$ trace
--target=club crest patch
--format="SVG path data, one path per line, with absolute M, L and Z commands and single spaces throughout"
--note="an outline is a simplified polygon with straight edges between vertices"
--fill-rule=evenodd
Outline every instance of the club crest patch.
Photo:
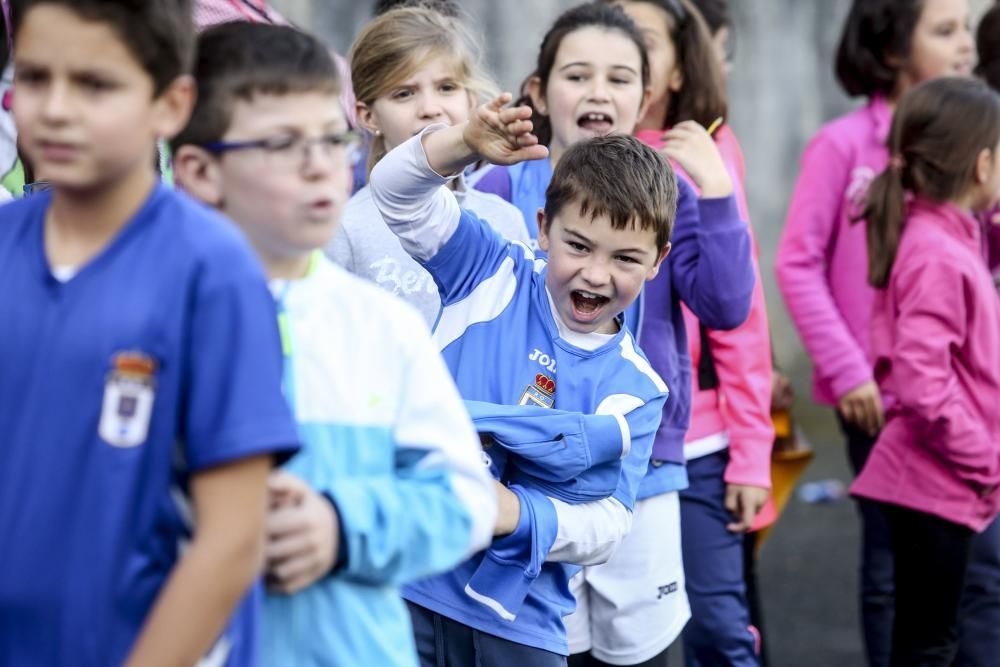
M 155 396 L 155 376 L 157 369 L 157 361 L 139 352 L 120 352 L 113 357 L 111 370 L 106 379 L 99 428 L 99 436 L 112 446 L 125 448 L 138 446 L 146 440 L 152 415 L 152 409 Z
M 554 394 L 556 387 L 556 382 L 540 372 L 535 377 L 534 384 L 527 387 L 519 400 L 519 405 L 535 405 L 545 408 L 552 408 L 554 404 Z

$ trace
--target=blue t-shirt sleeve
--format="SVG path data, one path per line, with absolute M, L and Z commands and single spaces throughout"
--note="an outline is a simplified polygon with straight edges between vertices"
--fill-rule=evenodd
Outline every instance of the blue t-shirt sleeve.
M 277 453 L 284 459 L 299 447 L 294 419 L 281 391 L 282 357 L 274 302 L 260 269 L 248 248 L 234 244 L 205 262 L 202 273 L 193 288 L 186 376 L 184 438 L 187 464 L 193 471 L 260 454 Z
M 433 277 L 438 287 L 443 307 L 466 298 L 482 283 L 496 274 L 504 260 L 514 256 L 510 242 L 506 241 L 490 226 L 468 210 L 462 209 L 459 224 L 454 234 L 424 266 Z

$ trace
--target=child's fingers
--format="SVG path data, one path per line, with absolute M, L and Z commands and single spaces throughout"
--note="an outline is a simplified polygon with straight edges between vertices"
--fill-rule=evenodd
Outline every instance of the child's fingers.
M 514 152 L 513 156 L 517 162 L 544 159 L 548 157 L 549 153 L 548 148 L 539 144 L 534 145 L 521 148 Z
M 533 123 L 529 120 L 519 120 L 507 125 L 507 131 L 511 134 L 516 136 L 519 135 L 527 135 L 531 133 L 533 129 Z
M 283 561 L 289 558 L 303 555 L 309 553 L 311 546 L 311 540 L 307 534 L 299 532 L 286 534 L 276 539 L 269 539 L 265 545 L 265 562 L 269 565 Z
M 300 506 L 287 506 L 269 512 L 266 518 L 265 525 L 266 534 L 269 541 L 277 539 L 282 536 L 303 531 L 307 528 L 307 518 Z
M 528 147 L 533 146 L 538 144 L 538 139 L 536 135 L 528 133 L 517 136 L 516 140 L 519 146 L 524 147 Z
M 731 514 L 735 515 L 738 511 L 739 503 L 738 492 L 734 489 L 730 487 L 726 491 L 724 502 L 725 509 Z
M 316 579 L 315 561 L 307 557 L 289 559 L 274 567 L 269 572 L 269 577 L 272 589 L 283 593 L 290 594 L 297 592 Z
M 502 123 L 509 124 L 518 121 L 530 119 L 533 113 L 531 107 L 525 106 L 517 106 L 515 107 L 508 107 L 498 110 L 498 115 Z
M 495 112 L 499 112 L 508 104 L 513 100 L 512 95 L 508 92 L 503 92 L 487 104 L 486 106 Z
M 672 128 L 671 131 L 677 130 L 676 131 L 696 134 L 707 133 L 706 128 L 694 120 L 687 120 L 679 123 Z
M 269 491 L 273 494 L 282 494 L 296 496 L 308 491 L 308 485 L 298 477 L 282 470 L 276 470 L 269 475 L 267 482 Z

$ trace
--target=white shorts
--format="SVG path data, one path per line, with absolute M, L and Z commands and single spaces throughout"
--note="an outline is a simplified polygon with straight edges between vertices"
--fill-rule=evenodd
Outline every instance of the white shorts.
M 569 582 L 577 603 L 576 612 L 565 618 L 570 654 L 590 651 L 599 660 L 614 665 L 630 665 L 643 662 L 661 653 L 677 638 L 691 615 L 686 593 L 681 548 L 679 496 L 676 491 L 639 501 L 635 507 L 632 529 L 606 564 L 586 567 Z

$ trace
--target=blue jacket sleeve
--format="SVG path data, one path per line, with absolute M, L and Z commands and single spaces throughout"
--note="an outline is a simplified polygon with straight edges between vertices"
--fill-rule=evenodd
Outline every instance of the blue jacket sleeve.
M 446 472 L 439 466 L 429 465 L 430 455 L 424 450 L 398 450 L 394 474 L 338 479 L 326 492 L 333 500 L 341 522 L 345 541 L 339 547 L 346 550 L 346 561 L 336 576 L 373 585 L 400 585 L 453 567 L 467 555 L 471 519 L 457 501 Z
M 465 593 L 478 602 L 487 606 L 505 620 L 514 621 L 531 585 L 537 578 L 556 537 L 558 525 L 555 509 L 551 502 L 539 491 L 517 485 L 511 485 L 509 489 L 519 497 L 521 513 L 517 528 L 512 534 L 495 540 L 466 586 Z
M 729 330 L 740 326 L 749 315 L 755 278 L 751 259 L 752 247 L 746 223 L 741 220 L 735 197 L 699 199 L 689 183 L 678 177 L 679 196 L 677 214 L 672 240 L 672 251 L 667 260 L 674 287 L 680 297 L 703 324 L 712 329 Z
M 616 418 L 610 415 L 591 415 L 532 406 L 514 406 L 466 400 L 465 405 L 478 432 L 490 435 L 496 444 L 518 457 L 517 464 L 522 470 L 540 479 L 555 482 L 564 482 L 574 478 L 595 465 L 618 461 L 628 452 L 631 443 L 623 441 L 621 429 Z

